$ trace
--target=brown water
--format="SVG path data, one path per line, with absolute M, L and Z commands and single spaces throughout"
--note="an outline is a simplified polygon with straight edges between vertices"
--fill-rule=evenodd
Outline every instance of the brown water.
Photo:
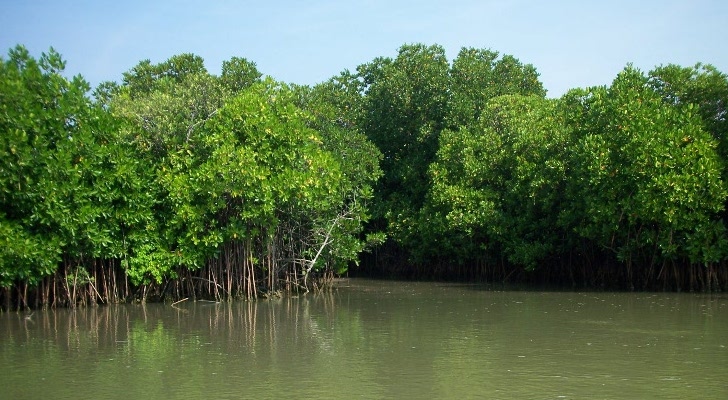
M 74 310 L 43 311 L 0 314 L 0 399 L 169 399 L 309 398 L 316 399 L 384 398 L 621 399 L 728 399 L 728 294 L 603 293 L 508 291 L 473 285 L 344 280 L 332 294 L 225 304 L 207 302 L 116 306 Z

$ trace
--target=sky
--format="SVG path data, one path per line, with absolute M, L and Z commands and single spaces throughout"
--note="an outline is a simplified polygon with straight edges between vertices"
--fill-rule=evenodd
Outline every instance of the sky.
M 406 1 L 390 0 L 355 1 L 335 0 L 286 1 L 178 0 L 71 1 L 67 0 L 0 0 L 0 55 L 6 60 L 9 49 L 21 43 L 37 58 L 52 46 L 67 61 L 66 72 L 69 76 L 80 74 L 94 87 L 104 81 L 120 81 L 123 74 L 145 58 L 159 64 L 175 54 L 193 53 L 203 58 L 208 71 L 219 75 L 222 62 L 234 57 L 243 57 L 254 62 L 262 73 L 280 81 L 311 86 L 379 57 L 395 57 L 401 45 L 417 43 L 442 46 L 451 62 L 463 47 L 488 49 L 515 56 L 523 63 L 535 66 L 550 97 L 559 97 L 570 89 L 609 84 L 629 62 L 646 73 L 658 65 L 675 64 L 691 66 L 697 63 L 711 64 L 724 73 L 728 73 L 728 1 L 722 0 L 562 0 L 543 1 L 493 0 Z

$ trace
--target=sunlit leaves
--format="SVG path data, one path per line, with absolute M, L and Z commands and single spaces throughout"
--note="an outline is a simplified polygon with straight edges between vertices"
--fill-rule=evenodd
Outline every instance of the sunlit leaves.
M 445 219 L 445 229 L 459 236 L 463 235 L 480 241 L 482 248 L 496 248 L 513 263 L 533 268 L 537 262 L 552 254 L 558 245 L 558 232 L 553 229 L 561 198 L 560 190 L 565 180 L 563 153 L 566 144 L 563 122 L 555 117 L 554 102 L 533 96 L 501 96 L 491 100 L 483 107 L 481 121 L 471 128 L 442 132 L 437 160 L 429 167 L 433 183 L 430 195 L 430 207 L 441 212 Z M 477 259 L 479 254 L 470 254 L 469 259 Z
M 238 93 L 254 84 L 254 83 L 259 82 L 262 75 L 257 69 L 255 63 L 251 62 L 244 58 L 234 57 L 229 60 L 223 62 L 220 80 L 223 86 L 224 86 L 232 93 Z
M 615 80 L 609 88 L 594 88 L 584 92 L 575 91 L 564 96 L 569 123 L 573 130 L 575 146 L 570 163 L 572 177 L 569 182 L 570 214 L 577 232 L 611 250 L 622 260 L 641 259 L 648 262 L 689 258 L 691 262 L 715 262 L 715 256 L 699 255 L 693 249 L 699 246 L 692 242 L 696 237 L 707 238 L 698 232 L 712 232 L 711 221 L 722 209 L 726 193 L 721 177 L 721 163 L 715 150 L 717 144 L 704 129 L 700 119 L 690 108 L 664 102 L 659 93 L 649 86 L 647 76 L 628 66 Z
M 485 49 L 463 48 L 453 61 L 450 74 L 452 97 L 448 125 L 454 129 L 464 126 L 471 126 L 477 121 L 487 101 L 498 96 L 510 94 L 545 96 L 546 92 L 538 78 L 539 74 L 531 64 L 524 65 L 512 55 L 504 55 L 500 57 L 498 52 Z
M 455 165 L 459 162 L 488 165 L 491 157 L 501 157 L 505 154 L 493 154 L 487 149 L 472 154 L 473 161 L 464 161 L 472 150 L 469 135 L 479 135 L 481 114 L 489 100 L 502 95 L 511 94 L 545 96 L 545 91 L 533 66 L 521 64 L 515 57 L 483 49 L 463 48 L 453 62 L 449 63 L 441 46 L 403 45 L 394 59 L 380 58 L 358 68 L 364 101 L 359 119 L 363 131 L 378 147 L 383 154 L 382 165 L 384 175 L 377 188 L 374 215 L 394 240 L 407 249 L 413 258 L 421 260 L 444 254 L 446 248 L 455 248 L 442 230 L 444 215 L 467 232 L 473 231 L 471 225 L 479 223 L 492 213 L 488 211 L 476 213 L 455 211 L 461 208 L 474 211 L 473 202 L 487 207 L 493 200 L 475 182 L 431 190 L 445 178 L 427 174 L 427 170 L 440 150 L 440 157 L 447 157 L 449 151 L 462 150 L 446 168 L 460 169 L 474 167 L 470 165 Z M 444 203 L 456 208 L 450 212 L 440 209 Z M 433 194 L 435 203 L 427 204 L 428 193 Z M 443 148 L 442 135 L 447 145 L 453 149 Z M 441 168 L 435 167 L 440 173 L 447 173 Z M 456 134 L 458 139 L 448 140 Z M 443 197 L 438 203 L 437 196 Z
M 313 88 L 301 87 L 296 88 L 301 107 L 312 115 L 307 124 L 320 134 L 323 148 L 333 156 L 340 172 L 339 184 L 327 196 L 329 205 L 314 214 L 315 218 L 311 221 L 314 226 L 319 226 L 314 231 L 323 232 L 321 228 L 328 228 L 334 220 L 334 229 L 327 233 L 331 240 L 326 256 L 326 262 L 339 273 L 344 272 L 351 261 L 356 262 L 359 254 L 370 241 L 360 237 L 363 229 L 363 224 L 369 220 L 368 206 L 373 198 L 373 185 L 381 175 L 379 164 L 381 153 L 357 128 L 355 124 L 362 100 L 359 83 L 352 75 L 345 73 Z
M 120 166 L 134 161 L 129 154 L 114 145 L 112 133 L 117 127 L 104 111 L 92 105 L 87 96 L 89 85 L 78 76 L 70 80 L 63 77 L 64 62 L 58 53 L 52 50 L 35 61 L 22 46 L 9 51 L 9 59 L 2 61 L 0 75 L 0 124 L 2 135 L 0 147 L 0 203 L 4 214 L 0 218 L 7 242 L 2 246 L 3 285 L 9 285 L 14 279 L 34 283 L 54 272 L 63 256 L 72 259 L 119 256 L 124 253 L 120 241 L 128 204 L 124 199 L 124 188 L 134 184 L 136 171 Z

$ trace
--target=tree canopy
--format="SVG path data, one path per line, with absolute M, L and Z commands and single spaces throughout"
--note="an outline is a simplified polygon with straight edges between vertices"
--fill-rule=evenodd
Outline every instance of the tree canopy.
M 494 276 L 493 265 L 506 277 L 519 270 L 526 276 L 582 277 L 587 283 L 625 287 L 719 288 L 728 282 L 726 219 L 728 163 L 726 112 L 728 77 L 711 65 L 659 66 L 645 73 L 628 64 L 609 86 L 573 89 L 559 99 L 548 99 L 535 66 L 489 49 L 463 48 L 451 62 L 440 45 L 406 44 L 393 58 L 379 57 L 312 87 L 266 79 L 253 61 L 237 56 L 222 63 L 220 76 L 210 73 L 199 55 L 180 53 L 157 65 L 143 59 L 116 82 L 104 82 L 93 90 L 81 76 L 67 78 L 63 57 L 52 48 L 37 59 L 19 45 L 0 61 L 0 294 L 6 307 L 115 301 L 128 298 L 245 297 L 321 287 L 360 262 L 381 271 L 412 276 Z

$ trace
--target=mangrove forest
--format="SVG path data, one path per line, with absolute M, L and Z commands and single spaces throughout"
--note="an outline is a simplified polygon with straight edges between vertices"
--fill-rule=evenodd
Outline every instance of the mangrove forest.
M 0 59 L 0 306 L 5 310 L 124 302 L 250 299 L 326 289 L 342 274 L 424 279 L 506 282 L 620 290 L 725 290 L 728 286 L 728 232 L 725 225 L 728 200 L 728 76 L 710 65 L 659 65 L 647 73 L 627 64 L 610 85 L 572 89 L 560 98 L 548 98 L 535 66 L 489 49 L 464 48 L 450 61 L 440 45 L 406 44 L 392 57 L 380 57 L 312 86 L 280 82 L 261 73 L 254 62 L 238 56 L 222 63 L 219 74 L 210 73 L 199 55 L 181 53 L 157 64 L 145 59 L 114 80 L 91 87 L 82 76 L 69 77 L 62 56 L 54 48 L 35 58 L 20 44 Z

